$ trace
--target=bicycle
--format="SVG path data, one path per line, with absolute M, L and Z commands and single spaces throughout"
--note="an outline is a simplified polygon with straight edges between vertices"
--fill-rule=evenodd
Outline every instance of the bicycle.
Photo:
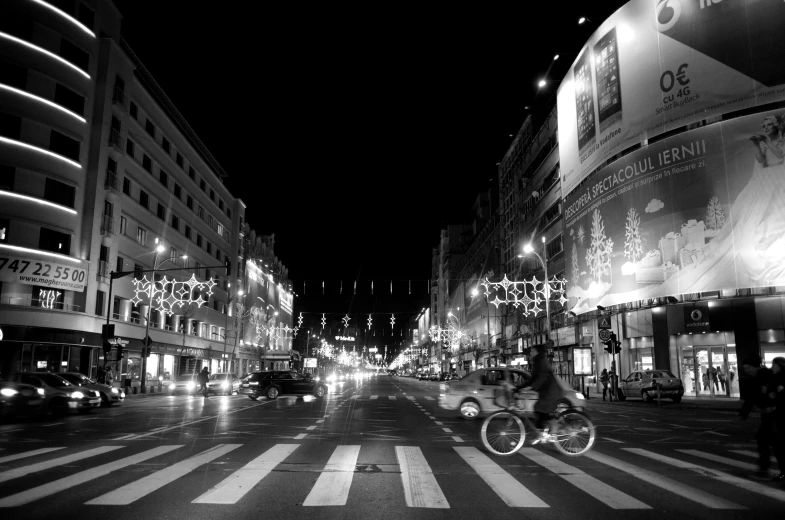
M 540 431 L 526 414 L 525 398 L 521 398 L 523 407 L 514 405 L 516 400 L 505 396 L 506 402 L 501 404 L 506 410 L 491 414 L 483 422 L 480 434 L 484 446 L 493 454 L 504 456 L 512 455 L 524 446 L 526 435 L 526 426 L 539 434 L 532 444 L 545 443 L 552 443 L 559 452 L 567 456 L 579 456 L 591 450 L 595 441 L 595 426 L 586 414 L 573 409 L 568 409 L 552 415 L 548 427 Z

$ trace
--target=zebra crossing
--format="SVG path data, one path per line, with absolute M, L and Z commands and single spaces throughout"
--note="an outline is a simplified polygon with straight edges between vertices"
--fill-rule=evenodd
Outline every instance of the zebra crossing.
M 567 459 L 546 453 L 547 449 L 524 447 L 514 457 L 491 457 L 484 451 L 474 446 L 456 446 L 434 455 L 416 446 L 394 446 L 395 464 L 387 464 L 388 472 L 396 475 L 403 497 L 402 507 L 445 509 L 453 507 L 448 499 L 450 477 L 438 467 L 463 465 L 467 474 L 478 478 L 477 486 L 483 485 L 505 505 L 511 508 L 559 508 L 562 504 L 537 495 L 537 480 L 544 474 L 553 476 L 554 485 L 565 485 L 572 493 L 582 493 L 613 510 L 640 510 L 655 509 L 656 498 L 650 490 L 661 491 L 713 510 L 733 510 L 754 509 L 762 497 L 780 506 L 785 502 L 785 490 L 775 485 L 738 476 L 739 472 L 755 465 L 738 457 L 753 458 L 756 453 L 742 450 L 725 450 L 722 455 L 694 449 L 666 449 L 658 451 L 605 445 L 578 459 Z M 291 457 L 304 449 L 301 443 L 280 443 L 271 446 L 253 458 L 235 457 L 244 444 L 220 444 L 170 464 L 152 464 L 163 467 L 113 489 L 105 489 L 107 479 L 95 486 L 95 495 L 82 502 L 88 506 L 126 506 L 141 500 L 209 464 L 224 463 L 233 457 L 237 468 L 204 492 L 198 491 L 182 499 L 193 504 L 229 505 L 238 503 L 249 493 L 273 479 L 286 477 L 281 466 L 291 462 Z M 35 476 L 33 486 L 10 494 L 0 490 L 0 509 L 23 506 L 102 478 L 110 474 L 161 459 L 170 460 L 186 445 L 170 444 L 131 454 L 135 447 L 119 445 L 101 446 L 62 455 L 57 453 L 65 447 L 41 448 L 0 457 L 0 483 Z M 336 445 L 331 453 L 319 452 L 319 457 L 328 459 L 314 463 L 319 476 L 309 489 L 303 490 L 302 507 L 346 506 L 359 471 L 362 445 Z M 632 496 L 630 490 L 618 489 L 601 477 L 610 468 L 645 483 L 646 496 Z M 710 492 L 690 485 L 689 478 L 698 475 L 714 481 Z M 745 492 L 746 503 L 739 503 L 726 499 L 728 487 Z M 666 475 L 652 468 L 652 461 L 685 471 Z M 76 462 L 88 463 L 99 458 L 103 462 L 87 469 L 70 471 Z M 594 462 L 590 469 L 577 467 L 585 459 Z M 522 465 L 532 470 L 521 473 Z M 60 478 L 48 477 L 49 471 Z

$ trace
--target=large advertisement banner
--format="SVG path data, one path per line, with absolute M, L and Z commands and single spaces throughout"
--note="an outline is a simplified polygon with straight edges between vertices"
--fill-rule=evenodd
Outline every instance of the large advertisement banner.
M 785 285 L 785 110 L 742 117 L 686 132 L 631 153 L 594 174 L 583 186 L 568 197 L 565 204 L 565 249 L 570 258 L 567 262 L 569 307 L 578 314 L 603 306 L 656 297 L 717 290 Z
M 785 16 L 785 2 L 778 0 L 631 0 L 602 24 L 587 43 L 560 85 L 557 95 L 559 146 L 563 193 L 568 194 L 601 163 L 619 152 L 669 130 L 713 116 L 785 99 L 785 49 L 782 27 Z
M 3 249 L 0 253 L 0 282 L 14 282 L 28 285 L 41 286 L 74 291 L 83 292 L 87 284 L 87 268 L 85 267 L 51 261 L 18 254 Z

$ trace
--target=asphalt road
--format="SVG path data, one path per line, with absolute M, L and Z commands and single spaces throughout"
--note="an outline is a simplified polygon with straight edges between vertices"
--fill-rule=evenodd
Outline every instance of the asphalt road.
M 756 416 L 741 422 L 733 412 L 686 408 L 664 401 L 661 406 L 631 401 L 610 403 L 588 400 L 588 411 L 598 428 L 598 443 L 589 455 L 576 458 L 561 457 L 552 447 L 526 447 L 511 457 L 494 457 L 484 450 L 478 436 L 481 421 L 466 421 L 438 407 L 438 383 L 398 377 L 381 376 L 334 386 L 324 399 L 285 397 L 272 401 L 251 401 L 245 396 L 203 397 L 134 396 L 121 406 L 89 414 L 9 423 L 0 426 L 0 516 L 6 518 L 210 519 L 215 518 L 456 518 L 602 518 L 729 518 L 779 517 L 785 509 L 785 486 L 754 478 Z

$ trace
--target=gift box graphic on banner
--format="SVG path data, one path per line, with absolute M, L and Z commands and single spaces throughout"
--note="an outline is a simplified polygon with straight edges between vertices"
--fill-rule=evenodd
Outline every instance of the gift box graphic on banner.
M 705 226 L 703 221 L 698 221 L 694 219 L 690 219 L 686 224 L 682 224 L 681 230 L 681 234 L 686 240 L 685 248 L 690 249 L 701 249 L 705 244 Z
M 666 236 L 660 239 L 659 245 L 663 262 L 676 262 L 678 259 L 678 251 L 684 247 L 687 243 L 687 238 L 681 233 L 669 232 Z

